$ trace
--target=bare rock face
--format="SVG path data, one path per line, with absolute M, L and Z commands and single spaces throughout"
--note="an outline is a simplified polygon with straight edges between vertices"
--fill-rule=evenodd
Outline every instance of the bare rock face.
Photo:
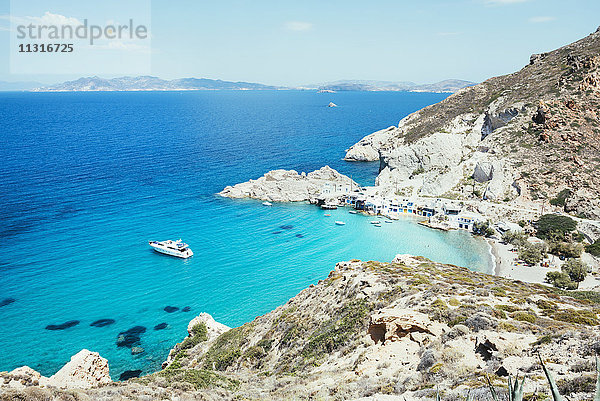
M 593 219 L 600 220 L 600 200 L 597 196 L 596 192 L 586 188 L 580 188 L 567 199 L 565 210 L 571 213 L 586 216 Z
M 493 167 L 492 163 L 488 162 L 481 162 L 476 165 L 473 175 L 473 178 L 478 182 L 483 183 L 491 180 L 493 176 Z
M 222 334 L 231 328 L 214 320 L 214 318 L 209 314 L 204 312 L 199 315 L 190 321 L 187 328 L 188 334 L 192 335 L 192 331 L 193 327 L 201 323 L 204 323 L 207 329 L 207 336 L 209 342 L 215 339 Z
M 218 195 L 231 198 L 250 198 L 268 201 L 284 202 L 307 201 L 321 196 L 326 197 L 328 193 L 332 194 L 344 192 L 349 188 L 359 188 L 358 184 L 346 176 L 327 166 L 307 174 L 298 172 L 294 170 L 273 170 L 258 179 L 227 187 Z
M 422 313 L 411 310 L 397 308 L 381 310 L 371 316 L 368 332 L 374 342 L 383 344 L 390 342 L 397 341 L 409 335 L 411 340 L 421 343 L 426 342 L 435 336 L 441 334 L 441 325 L 433 323 L 427 315 Z
M 385 129 L 373 133 L 367 136 L 353 146 L 346 150 L 345 160 L 350 161 L 378 161 L 380 157 L 380 151 L 386 142 L 396 133 L 397 129 L 394 125 Z
M 65 365 L 54 375 L 47 379 L 47 384 L 58 387 L 71 389 L 72 388 L 82 388 L 84 389 L 94 387 L 99 385 L 111 383 L 111 379 L 109 373 L 108 361 L 97 353 L 84 349 L 70 358 L 72 359 Z

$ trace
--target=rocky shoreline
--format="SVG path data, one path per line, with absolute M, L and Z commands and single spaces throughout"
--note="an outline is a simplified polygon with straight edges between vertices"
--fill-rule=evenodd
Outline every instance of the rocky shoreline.
M 588 399 L 593 388 L 576 386 L 581 377 L 594 377 L 593 353 L 599 350 L 600 338 L 596 305 L 600 304 L 600 298 L 577 292 L 565 294 L 546 287 L 473 272 L 464 268 L 436 263 L 421 257 L 398 255 L 391 263 L 354 261 L 338 263 L 328 277 L 302 291 L 284 305 L 239 327 L 231 329 L 216 322 L 206 313 L 189 322 L 188 337 L 174 347 L 163 370 L 154 374 L 121 382 L 109 382 L 106 362 L 96 354 L 83 350 L 64 368 L 61 381 L 45 382 L 28 368 L 0 374 L 0 400 L 69 400 L 234 399 L 371 399 L 385 395 L 391 400 L 435 399 L 436 385 L 447 399 L 457 399 L 469 393 L 487 397 L 490 391 L 482 375 L 487 375 L 495 386 L 502 388 L 508 375 L 527 376 L 524 389 L 526 396 L 547 394 L 548 390 L 537 355 L 541 355 L 557 379 L 562 393 L 574 400 Z

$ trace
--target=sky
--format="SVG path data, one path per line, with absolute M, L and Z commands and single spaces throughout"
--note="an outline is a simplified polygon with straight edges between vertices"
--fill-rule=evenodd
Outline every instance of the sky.
M 588 35 L 600 25 L 600 0 L 462 0 L 450 1 L 428 0 L 415 1 L 389 0 L 356 1 L 352 0 L 253 1 L 151 0 L 121 1 L 13 0 L 12 9 L 10 0 L 0 0 L 0 81 L 35 81 L 51 83 L 93 75 L 111 77 L 141 72 L 167 79 L 190 77 L 256 82 L 275 85 L 306 85 L 345 79 L 395 81 L 427 83 L 448 79 L 461 79 L 480 82 L 490 77 L 514 72 L 528 63 L 530 54 L 552 50 Z M 97 47 L 81 46 L 69 59 L 56 55 L 26 59 L 15 64 L 14 20 L 16 15 L 38 20 L 45 15 L 81 21 L 88 19 L 105 24 L 114 20 L 125 21 L 129 16 L 150 26 L 150 40 L 141 45 L 133 43 L 106 43 Z M 72 70 L 67 67 L 78 62 L 90 64 Z M 104 45 L 104 58 L 95 58 Z

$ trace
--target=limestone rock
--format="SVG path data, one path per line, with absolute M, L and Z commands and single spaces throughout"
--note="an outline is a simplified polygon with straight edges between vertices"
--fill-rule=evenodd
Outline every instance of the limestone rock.
M 570 213 L 584 216 L 590 219 L 600 220 L 600 199 L 597 195 L 597 192 L 587 188 L 578 188 L 566 201 L 565 210 Z
M 441 334 L 441 330 L 440 325 L 432 322 L 426 314 L 407 309 L 394 308 L 392 309 L 383 309 L 371 316 L 368 332 L 375 343 L 384 343 L 396 341 L 407 336 L 415 342 L 422 343 L 426 341 L 427 336 L 423 336 L 423 334 L 435 336 Z
M 92 352 L 86 349 L 84 349 L 70 358 L 72 359 L 66 364 L 55 374 L 48 379 L 48 384 L 53 386 L 70 389 L 75 388 L 90 388 L 99 385 L 111 383 L 108 361 L 100 356 L 97 352 Z
M 483 183 L 491 180 L 493 176 L 493 167 L 492 163 L 488 162 L 479 162 L 476 166 L 473 174 L 473 178 L 478 182 Z
M 15 388 L 19 389 L 30 386 L 36 386 L 40 384 L 41 374 L 38 372 L 27 366 L 23 366 L 15 369 L 8 374 L 9 378 L 8 383 L 9 388 Z
M 379 152 L 390 137 L 396 133 L 397 129 L 394 125 L 385 129 L 373 133 L 367 136 L 357 143 L 346 150 L 345 160 L 350 161 L 366 161 L 366 162 L 379 160 L 380 156 Z
M 207 329 L 207 334 L 209 342 L 215 339 L 222 334 L 231 328 L 214 320 L 214 318 L 209 314 L 203 312 L 189 322 L 187 330 L 189 335 L 192 335 L 192 328 L 200 323 L 204 323 Z
M 286 202 L 307 201 L 321 196 L 325 197 L 338 195 L 359 187 L 357 183 L 328 166 L 324 166 L 320 169 L 307 174 L 298 172 L 294 170 L 273 170 L 258 179 L 227 187 L 218 195 L 231 198 L 250 198 L 268 201 Z

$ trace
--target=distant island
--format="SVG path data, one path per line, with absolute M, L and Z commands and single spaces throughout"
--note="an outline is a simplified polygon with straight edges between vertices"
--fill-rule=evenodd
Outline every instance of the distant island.
M 318 86 L 319 91 L 399 91 L 422 92 L 453 93 L 463 88 L 476 85 L 474 82 L 452 79 L 430 84 L 417 84 L 413 82 L 398 82 L 384 81 L 362 80 L 341 80 L 324 84 Z
M 127 76 L 115 78 L 103 78 L 95 76 L 85 77 L 52 85 L 43 86 L 39 84 L 25 83 L 28 85 L 7 82 L 0 86 L 0 90 L 47 92 L 85 91 L 188 91 L 211 90 L 313 90 L 325 93 L 341 91 L 397 91 L 453 93 L 462 88 L 475 85 L 473 82 L 460 80 L 446 80 L 431 84 L 418 84 L 411 82 L 374 81 L 354 80 L 342 80 L 333 82 L 300 86 L 277 86 L 238 81 L 228 81 L 203 78 L 187 78 L 167 80 L 152 76 L 141 76 L 133 77 Z

